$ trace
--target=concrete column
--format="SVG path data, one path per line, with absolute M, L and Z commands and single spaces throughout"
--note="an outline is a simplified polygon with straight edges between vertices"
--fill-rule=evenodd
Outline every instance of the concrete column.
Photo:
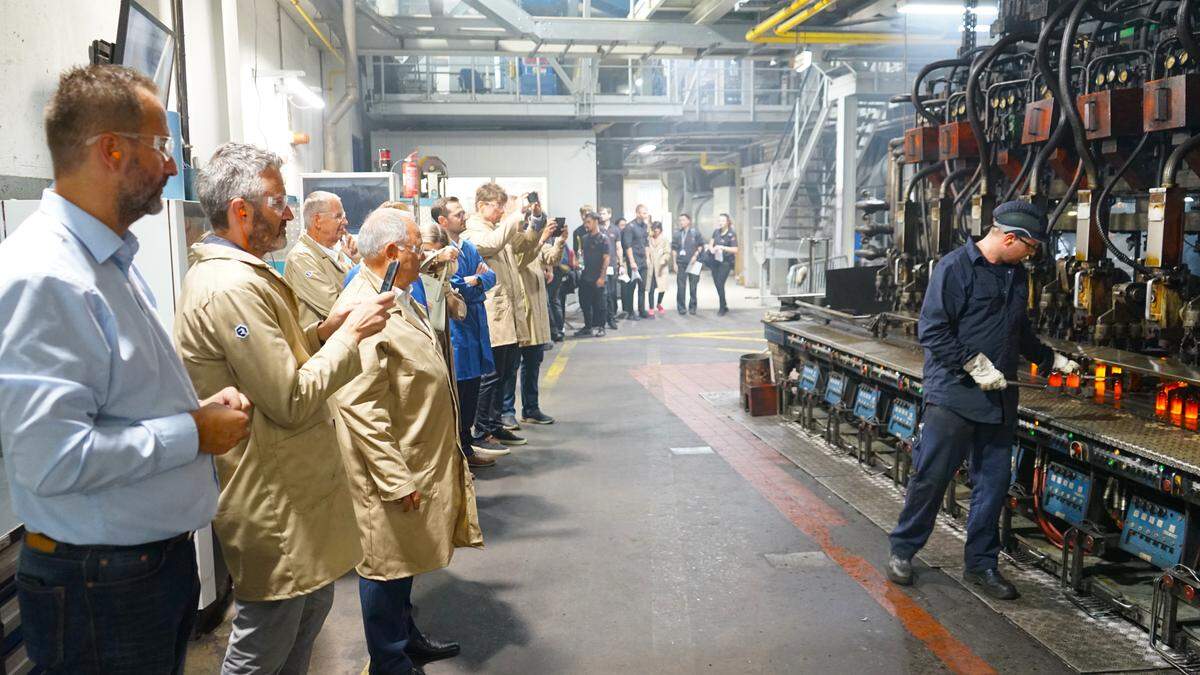
M 855 265 L 854 252 L 854 244 L 856 220 L 855 207 L 857 188 L 858 99 L 856 94 L 850 93 L 837 97 L 836 150 L 835 197 L 835 221 L 833 237 L 834 255 L 845 256 L 851 266 Z

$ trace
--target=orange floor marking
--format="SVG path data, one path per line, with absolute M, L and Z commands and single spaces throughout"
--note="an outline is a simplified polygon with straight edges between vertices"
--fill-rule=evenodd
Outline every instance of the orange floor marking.
M 750 431 L 717 412 L 699 395 L 703 392 L 737 388 L 739 378 L 737 364 L 695 364 L 691 365 L 648 365 L 632 371 L 632 376 L 658 398 L 799 529 L 819 544 L 826 555 L 835 562 L 887 612 L 897 618 L 907 631 L 919 640 L 952 671 L 959 673 L 996 673 L 991 666 L 950 633 L 939 621 L 891 582 L 867 560 L 834 543 L 831 528 L 846 524 L 840 513 L 788 473 L 794 466 Z

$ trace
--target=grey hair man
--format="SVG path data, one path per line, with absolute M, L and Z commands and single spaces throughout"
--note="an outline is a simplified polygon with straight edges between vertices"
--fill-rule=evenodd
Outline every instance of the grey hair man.
M 149 672 L 181 672 L 199 591 L 191 531 L 205 526 L 216 512 L 218 492 L 212 457 L 229 451 L 248 433 L 248 402 L 235 390 L 214 386 L 200 402 L 155 310 L 153 297 L 134 260 L 139 244 L 130 227 L 142 216 L 162 211 L 161 189 L 176 170 L 165 112 L 151 80 L 125 67 L 93 65 L 65 71 L 45 111 L 45 129 L 56 183 L 43 192 L 40 206 L 0 247 L 0 433 L 13 509 L 25 526 L 17 588 L 26 653 L 37 666 L 57 672 L 111 672 L 132 668 Z M 89 560 L 104 566 L 99 584 Z
M 284 277 L 297 296 L 301 325 L 322 320 L 328 316 L 343 287 L 346 276 L 355 262 L 349 253 L 355 246 L 346 229 L 348 222 L 340 197 L 330 192 L 314 191 L 307 196 L 301 208 L 305 229 L 286 257 Z
M 341 417 L 326 401 L 361 371 L 357 344 L 382 329 L 394 300 L 391 293 L 333 308 L 326 320 L 300 325 L 293 291 L 263 256 L 283 245 L 287 222 L 292 218 L 277 155 L 248 145 L 232 143 L 220 146 L 200 175 L 196 189 L 214 232 L 191 248 L 192 267 L 185 278 L 175 328 L 176 345 L 193 382 L 200 393 L 238 385 L 254 405 L 249 438 L 216 463 L 221 485 L 220 505 L 213 523 L 234 580 L 236 614 L 222 673 L 306 672 L 313 643 L 333 602 L 333 581 L 352 569 L 362 556 L 338 441 Z

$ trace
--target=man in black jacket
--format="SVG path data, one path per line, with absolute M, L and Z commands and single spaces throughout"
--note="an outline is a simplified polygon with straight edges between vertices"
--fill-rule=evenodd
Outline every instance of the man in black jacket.
M 679 216 L 679 228 L 673 233 L 671 247 L 677 279 L 677 310 L 681 316 L 688 313 L 695 315 L 697 310 L 697 300 L 696 295 L 700 275 L 693 275 L 688 272 L 692 264 L 696 262 L 704 244 L 703 239 L 697 229 L 693 227 L 691 217 L 686 213 Z M 687 293 L 690 288 L 690 302 Z

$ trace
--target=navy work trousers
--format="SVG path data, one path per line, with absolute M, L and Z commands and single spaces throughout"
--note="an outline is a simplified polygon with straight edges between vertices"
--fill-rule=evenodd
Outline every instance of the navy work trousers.
M 544 355 L 544 345 L 520 346 L 519 366 L 518 375 L 505 382 L 503 409 L 504 415 L 515 415 L 516 393 L 516 385 L 519 380 L 521 387 L 522 416 L 527 416 L 540 411 L 538 381 L 540 377 L 540 369 Z
M 908 484 L 906 498 L 897 526 L 890 534 L 892 554 L 910 560 L 925 544 L 933 530 L 936 517 L 949 483 L 964 459 L 968 459 L 972 487 L 964 558 L 966 570 L 996 569 L 1000 546 L 999 518 L 1011 481 L 1011 457 L 1014 438 L 1012 424 L 986 424 L 973 422 L 942 406 L 930 404 L 924 407 L 922 435 L 913 453 L 913 470 Z
M 371 675 L 404 675 L 413 671 L 413 663 L 405 651 L 410 640 L 419 636 L 412 617 L 411 593 L 413 581 L 412 576 L 389 580 L 376 580 L 359 577 L 359 595 L 367 648 L 370 659 L 369 671 Z

